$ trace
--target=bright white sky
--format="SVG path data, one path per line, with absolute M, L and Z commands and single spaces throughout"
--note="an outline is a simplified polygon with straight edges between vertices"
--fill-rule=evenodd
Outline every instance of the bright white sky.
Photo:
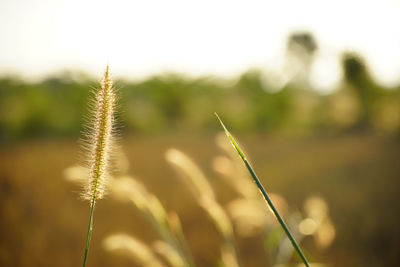
M 365 56 L 376 79 L 383 84 L 392 85 L 400 82 L 400 0 L 338 0 L 332 1 L 310 0 L 286 0 L 272 1 L 232 0 L 228 1 L 216 0 L 191 1 L 187 0 L 139 0 L 90 1 L 78 0 L 0 0 L 0 74 L 18 73 L 26 77 L 35 78 L 64 69 L 78 69 L 99 76 L 109 61 L 114 75 L 135 79 L 167 70 L 181 72 L 196 76 L 206 74 L 229 76 L 237 74 L 251 67 L 279 70 L 282 64 L 286 38 L 294 30 L 308 30 L 314 34 L 319 45 L 319 58 L 314 66 L 313 81 L 323 89 L 331 86 L 340 79 L 337 57 L 342 50 L 358 51 Z

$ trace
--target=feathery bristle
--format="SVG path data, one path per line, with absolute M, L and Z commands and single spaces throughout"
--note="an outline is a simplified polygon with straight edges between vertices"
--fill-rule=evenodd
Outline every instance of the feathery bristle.
M 92 110 L 92 117 L 89 123 L 89 132 L 87 135 L 84 146 L 89 154 L 88 164 L 89 172 L 89 179 L 84 194 L 84 198 L 92 201 L 93 202 L 102 198 L 104 194 L 107 177 L 109 174 L 109 163 L 111 156 L 113 144 L 113 128 L 115 112 L 115 106 L 116 98 L 109 70 L 109 66 L 107 65 L 101 84 L 100 88 L 96 91 L 94 101 L 94 106 Z

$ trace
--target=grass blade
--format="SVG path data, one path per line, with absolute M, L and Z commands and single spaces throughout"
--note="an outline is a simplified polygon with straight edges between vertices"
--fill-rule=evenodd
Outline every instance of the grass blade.
M 284 221 L 277 210 L 274 205 L 263 186 L 258 178 L 250 164 L 247 160 L 244 154 L 237 143 L 233 137 L 227 129 L 220 118 L 217 113 L 215 113 L 225 132 L 230 141 L 242 159 L 244 163 L 247 168 L 260 191 L 280 224 L 297 252 L 301 258 L 305 266 L 309 267 L 309 264 L 299 245 L 298 245 L 288 228 Z

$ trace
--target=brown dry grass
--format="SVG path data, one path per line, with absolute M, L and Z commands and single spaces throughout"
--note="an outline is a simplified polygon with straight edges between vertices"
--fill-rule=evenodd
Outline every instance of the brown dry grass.
M 240 136 L 241 140 L 249 154 L 259 175 L 269 191 L 279 193 L 285 197 L 290 196 L 289 207 L 301 209 L 302 202 L 308 195 L 315 194 L 323 196 L 330 206 L 331 217 L 337 231 L 337 239 L 329 251 L 317 251 L 311 239 L 305 239 L 303 246 L 315 256 L 315 260 L 331 262 L 336 266 L 359 266 L 375 262 L 391 267 L 399 263 L 400 235 L 396 222 L 400 219 L 399 205 L 400 142 L 369 136 L 347 136 L 312 139 L 270 139 L 264 136 Z M 81 222 L 87 215 L 87 204 L 79 199 L 79 189 L 64 180 L 63 170 L 76 162 L 77 145 L 73 142 L 34 142 L 3 146 L 0 150 L 0 225 L 0 266 L 54 266 L 78 266 L 81 262 L 86 225 Z M 192 137 L 171 136 L 162 138 L 138 137 L 124 141 L 123 147 L 131 164 L 131 173 L 145 184 L 149 190 L 159 197 L 167 209 L 178 210 L 190 247 L 199 266 L 212 266 L 218 260 L 220 237 L 204 213 L 195 203 L 190 193 L 164 161 L 164 153 L 167 148 L 176 147 L 184 151 L 201 166 L 216 188 L 218 198 L 223 204 L 233 197 L 234 192 L 221 191 L 221 181 L 211 168 L 211 158 L 219 154 L 213 136 L 200 136 Z M 153 241 L 156 237 L 147 224 L 131 206 L 107 199 L 96 209 L 95 232 L 92 242 L 92 257 L 88 259 L 91 266 L 133 266 L 129 260 L 105 252 L 100 243 L 107 235 L 117 232 L 125 232 L 145 241 Z M 245 266 L 264 266 L 266 261 L 261 242 L 258 238 L 238 239 L 239 252 Z

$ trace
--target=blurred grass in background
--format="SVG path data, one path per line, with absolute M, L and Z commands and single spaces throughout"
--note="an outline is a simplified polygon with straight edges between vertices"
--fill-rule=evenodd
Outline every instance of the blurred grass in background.
M 373 80 L 361 56 L 353 53 L 344 53 L 341 59 L 344 79 L 332 93 L 324 94 L 312 89 L 307 81 L 307 73 L 298 73 L 282 87 L 277 87 L 268 74 L 260 70 L 251 70 L 236 78 L 224 79 L 213 77 L 193 78 L 176 74 L 162 74 L 140 81 L 121 80 L 116 83 L 120 91 L 120 116 L 123 148 L 130 163 L 130 172 L 147 186 L 149 190 L 159 197 L 167 210 L 176 210 L 179 214 L 195 261 L 200 266 L 214 266 L 218 264 L 218 250 L 220 239 L 203 211 L 198 207 L 167 165 L 164 158 L 165 149 L 176 147 L 188 153 L 201 167 L 215 188 L 218 200 L 225 204 L 235 198 L 235 191 L 226 191 L 218 174 L 212 167 L 219 152 L 213 136 L 221 129 L 213 114 L 217 111 L 232 131 L 238 135 L 267 189 L 285 199 L 292 214 L 304 214 L 303 203 L 308 197 L 317 195 L 326 201 L 336 233 L 333 243 L 321 250 L 311 237 L 305 237 L 302 244 L 311 261 L 331 263 L 335 266 L 395 266 L 400 264 L 400 233 L 396 223 L 399 219 L 400 127 L 400 86 L 385 89 Z M 79 137 L 90 90 L 98 82 L 84 74 L 69 72 L 34 83 L 11 77 L 0 78 L 0 183 L 1 218 L 0 237 L 0 266 L 75 266 L 80 264 L 86 222 L 87 204 L 76 199 L 78 190 L 63 179 L 63 170 L 75 163 L 78 146 L 75 141 Z M 109 199 L 99 202 L 89 266 L 135 266 L 127 259 L 103 252 L 102 240 L 111 233 L 126 232 L 145 241 L 154 240 L 155 236 L 149 227 L 131 207 Z M 270 261 L 269 248 L 259 236 L 237 237 L 238 253 L 245 266 L 264 266 Z M 301 35 L 293 38 L 294 51 L 302 50 L 296 57 L 305 71 L 315 49 L 307 38 Z

